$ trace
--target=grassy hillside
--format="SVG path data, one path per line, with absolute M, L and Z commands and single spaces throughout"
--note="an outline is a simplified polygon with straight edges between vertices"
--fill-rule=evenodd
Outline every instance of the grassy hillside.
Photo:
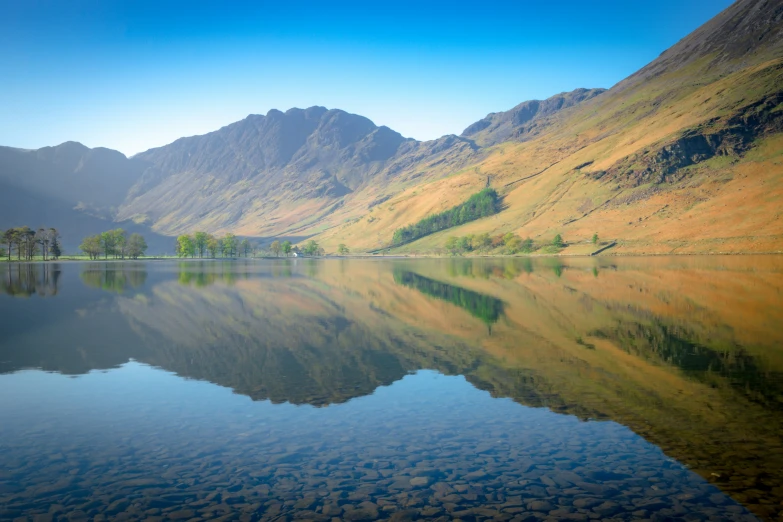
M 779 207 L 783 190 L 783 57 L 780 44 L 781 19 L 780 4 L 745 0 L 736 4 L 671 49 L 646 68 L 606 92 L 545 119 L 546 125 L 525 136 L 525 141 L 511 141 L 491 147 L 486 156 L 447 177 L 410 187 L 352 221 L 319 234 L 328 251 L 342 241 L 357 250 L 371 250 L 390 244 L 393 231 L 452 206 L 489 181 L 504 197 L 505 210 L 497 215 L 427 237 L 393 251 L 405 253 L 430 253 L 442 248 L 448 235 L 512 232 L 546 242 L 559 232 L 570 245 L 563 253 L 583 253 L 591 250 L 585 244 L 596 231 L 603 238 L 618 241 L 617 253 L 749 252 L 783 251 L 783 227 Z M 750 35 L 757 34 L 754 46 L 738 50 Z

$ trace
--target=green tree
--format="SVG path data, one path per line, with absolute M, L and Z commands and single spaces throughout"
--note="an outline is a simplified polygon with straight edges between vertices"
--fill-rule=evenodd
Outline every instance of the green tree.
M 206 248 L 212 258 L 215 258 L 220 250 L 220 245 L 218 240 L 214 236 L 210 235 L 207 237 Z
M 176 244 L 176 253 L 178 257 L 195 257 L 195 245 L 192 238 L 188 234 L 184 234 L 177 237 Z
M 445 244 L 445 248 L 454 255 L 457 251 L 458 247 L 458 237 L 454 236 L 449 236 Z
M 132 233 L 128 239 L 127 246 L 127 254 L 130 258 L 135 259 L 144 255 L 147 249 L 147 245 L 145 239 L 141 235 L 137 233 Z
M 282 243 L 282 250 L 286 257 L 290 255 L 292 251 L 292 245 L 290 241 L 287 240 Z
M 245 257 L 249 257 L 249 254 L 251 250 L 251 246 L 250 242 L 246 239 L 243 239 L 240 243 L 240 251 L 243 252 Z
M 507 254 L 514 254 L 522 250 L 522 245 L 523 243 L 520 237 L 514 237 L 506 243 Z
M 342 256 L 346 255 L 350 252 L 349 251 L 348 247 L 344 244 L 342 244 L 342 243 L 338 245 L 338 254 Z
M 275 239 L 270 246 L 270 250 L 274 253 L 275 256 L 279 256 L 281 251 L 281 245 L 279 241 Z
M 113 236 L 114 252 L 115 258 L 118 257 L 124 259 L 126 254 L 127 240 L 127 234 L 123 229 L 119 228 L 111 231 L 111 233 Z
M 306 244 L 303 249 L 303 254 L 310 256 L 314 256 L 318 254 L 319 245 L 316 241 L 311 239 Z
M 235 235 L 231 233 L 226 233 L 222 239 L 223 255 L 225 257 L 236 257 L 238 253 L 239 242 Z
M 559 248 L 563 248 L 565 245 L 561 235 L 557 234 L 554 238 L 552 242 L 552 246 Z
M 209 236 L 206 232 L 200 231 L 196 231 L 193 236 L 194 245 L 199 258 L 203 258 L 206 250 L 208 250 L 207 245 Z
M 521 251 L 527 253 L 531 253 L 534 249 L 534 243 L 532 239 L 529 237 L 522 241 L 521 246 Z
M 104 259 L 107 259 L 110 254 L 114 256 L 114 235 L 111 231 L 107 231 L 100 234 L 100 242 L 103 254 L 104 254 Z
M 599 240 L 599 237 L 597 233 L 594 233 L 591 240 L 593 244 L 597 244 Z
M 98 259 L 100 255 L 103 250 L 101 239 L 101 235 L 92 235 L 94 236 L 89 236 L 84 239 L 79 247 L 79 249 L 89 256 L 91 260 Z

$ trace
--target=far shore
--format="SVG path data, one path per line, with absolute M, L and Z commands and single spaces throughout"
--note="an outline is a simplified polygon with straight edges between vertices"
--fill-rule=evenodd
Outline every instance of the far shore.
M 687 257 L 710 256 L 759 256 L 782 255 L 783 251 L 762 251 L 760 252 L 682 252 L 660 253 L 630 252 L 617 252 L 596 254 L 582 253 L 550 253 L 451 255 L 429 254 L 361 254 L 287 257 L 264 256 L 250 257 L 216 258 L 181 258 L 173 256 L 154 256 L 135 259 L 94 259 L 66 256 L 57 259 L 9 260 L 5 258 L 0 259 L 0 263 L 10 264 L 55 263 L 132 263 L 158 261 L 200 262 L 225 261 L 290 260 L 367 259 L 381 260 L 386 259 L 512 259 L 539 258 L 591 258 L 646 257 Z

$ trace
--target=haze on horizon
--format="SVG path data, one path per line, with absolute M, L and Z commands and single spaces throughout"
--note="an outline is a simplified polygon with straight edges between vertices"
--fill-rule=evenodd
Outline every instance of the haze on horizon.
M 351 2 L 326 6 L 310 1 L 293 8 L 279 3 L 152 2 L 148 1 L 7 2 L 0 6 L 0 108 L 0 145 L 34 149 L 73 140 L 91 147 L 104 146 L 131 155 L 187 136 L 209 132 L 252 114 L 265 114 L 268 110 L 321 105 L 360 114 L 410 137 L 425 140 L 460 131 L 488 113 L 506 110 L 523 101 L 543 98 L 579 87 L 609 87 L 646 64 L 671 45 L 732 3 L 728 0 L 667 0 L 632 3 L 608 0 L 601 10 L 587 2 L 566 1 L 554 8 L 550 2 L 496 2 L 480 7 L 433 1 L 424 6 L 409 1 L 373 6 Z

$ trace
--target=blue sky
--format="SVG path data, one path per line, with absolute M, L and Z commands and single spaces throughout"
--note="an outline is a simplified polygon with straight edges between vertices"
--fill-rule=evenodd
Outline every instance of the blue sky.
M 120 0 L 82 1 L 0 0 L 0 145 L 33 148 L 74 140 L 89 146 L 106 146 L 130 154 L 169 143 L 179 137 L 205 133 L 253 114 L 265 114 L 268 110 L 321 105 L 360 114 L 416 139 L 430 139 L 458 132 L 489 113 L 508 109 L 525 100 L 542 98 L 579 87 L 611 87 L 732 3 L 728 0 L 485 1 L 469 3 L 396 0 L 392 2 L 228 2 Z

